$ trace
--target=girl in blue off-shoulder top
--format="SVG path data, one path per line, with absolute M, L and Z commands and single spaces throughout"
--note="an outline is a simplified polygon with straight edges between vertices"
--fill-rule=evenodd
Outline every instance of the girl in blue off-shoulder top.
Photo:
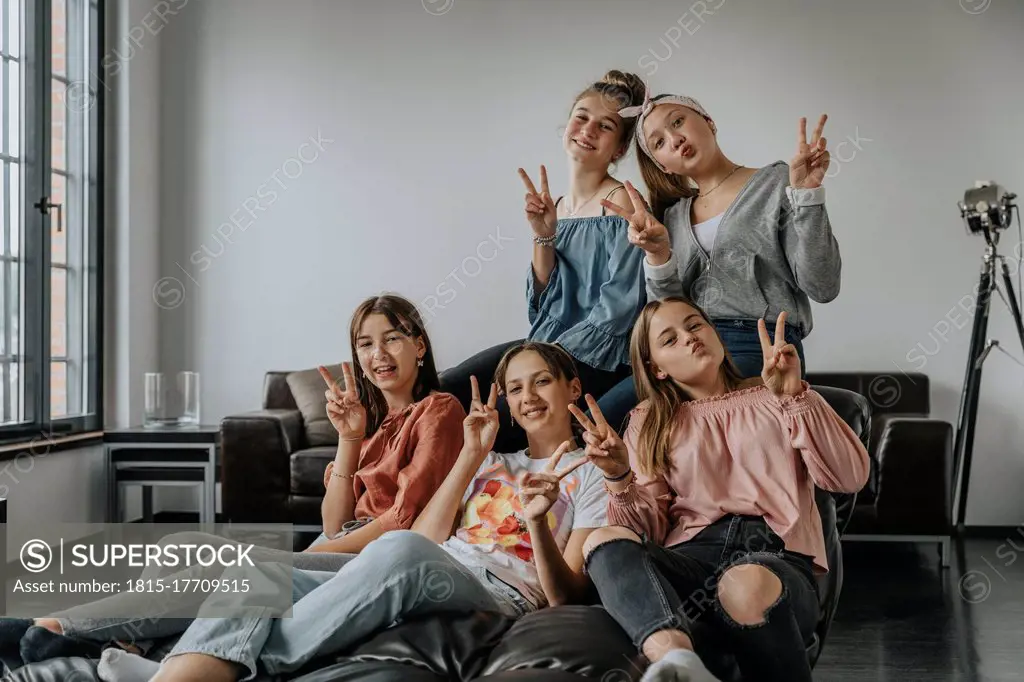
M 525 213 L 533 233 L 533 256 L 526 282 L 529 328 L 527 339 L 558 344 L 574 358 L 584 389 L 597 399 L 608 422 L 620 425 L 636 400 L 601 402 L 604 393 L 630 376 L 629 337 L 633 325 L 646 301 L 643 273 L 643 252 L 633 247 L 628 238 L 628 221 L 602 208 L 602 199 L 630 206 L 633 199 L 622 184 L 609 174 L 609 166 L 627 154 L 636 121 L 618 116 L 619 109 L 642 103 L 645 90 L 643 81 L 635 75 L 612 70 L 577 96 L 562 141 L 570 166 L 570 191 L 555 201 L 549 189 L 546 168 L 541 165 L 538 187 L 526 171 L 518 169 L 526 190 Z M 469 377 L 490 378 L 503 352 L 523 339 L 516 339 L 487 348 L 442 374 L 442 385 L 468 406 Z M 513 426 L 503 397 L 498 406 L 503 426 L 496 447 L 516 449 L 524 446 L 524 431 Z

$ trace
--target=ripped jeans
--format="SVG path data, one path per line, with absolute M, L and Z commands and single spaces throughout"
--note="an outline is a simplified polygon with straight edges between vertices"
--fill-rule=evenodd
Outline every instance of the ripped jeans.
M 811 671 L 806 650 L 819 618 L 819 601 L 811 557 L 784 549 L 783 543 L 761 517 L 728 515 L 709 526 L 688 541 L 667 548 L 648 541 L 641 544 L 628 540 L 614 540 L 597 546 L 586 559 L 586 570 L 597 588 L 605 608 L 631 638 L 638 650 L 649 636 L 661 630 L 674 629 L 688 634 L 699 654 L 702 642 L 693 639 L 692 623 L 711 620 L 711 631 L 726 637 L 745 681 L 811 682 Z M 768 609 L 763 623 L 745 626 L 733 620 L 718 601 L 719 590 L 728 590 L 728 579 L 720 580 L 726 569 L 743 564 L 759 564 L 779 577 L 783 587 L 779 600 Z

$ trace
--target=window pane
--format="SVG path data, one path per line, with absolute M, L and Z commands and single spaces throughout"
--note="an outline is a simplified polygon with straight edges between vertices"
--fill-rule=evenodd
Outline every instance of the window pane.
M 6 31 L 6 38 L 5 47 L 7 52 L 15 57 L 20 57 L 21 35 L 21 19 L 20 6 L 25 0 L 7 0 L 8 10 L 8 20 L 4 22 Z
M 66 134 L 67 126 L 66 90 L 64 84 L 54 78 L 51 83 L 51 161 L 53 170 L 67 170 Z
M 51 209 L 51 257 L 53 263 L 66 263 L 66 245 L 68 226 L 67 222 L 68 214 L 68 205 L 66 199 L 66 180 L 64 176 L 54 173 L 51 177 L 51 202 L 62 206 L 64 224 L 62 231 L 57 232 L 59 224 L 56 209 Z
M 51 355 L 55 357 L 63 357 L 67 355 L 67 322 L 68 314 L 67 291 L 67 274 L 65 270 L 58 268 L 51 268 L 51 275 Z
M 7 329 L 9 325 L 7 320 L 8 316 L 3 302 L 6 300 L 8 284 L 8 262 L 0 260 L 0 363 L 3 362 L 2 356 L 6 355 L 8 344 L 6 340 Z
M 52 47 L 51 51 L 52 59 L 52 70 L 55 75 L 66 75 L 66 4 L 65 0 L 52 0 L 52 30 L 51 35 Z
M 20 306 L 20 269 L 17 263 L 8 262 L 3 269 L 4 278 L 3 295 L 0 301 L 5 321 L 3 331 L 6 355 L 6 360 L 0 360 L 0 390 L 4 394 L 0 398 L 0 423 L 18 422 L 22 420 L 21 403 L 21 395 L 22 391 L 18 361 L 20 327 L 18 310 Z
M 61 362 L 51 362 L 50 366 L 51 376 L 50 388 L 51 392 L 51 417 L 55 418 L 67 415 L 67 367 L 65 363 Z
M 6 93 L 7 91 L 5 114 L 8 125 L 5 138 L 5 147 L 8 154 L 12 156 L 20 156 L 20 125 L 22 108 L 21 104 L 20 81 L 20 64 L 13 62 L 6 62 Z
M 11 252 L 11 226 L 9 218 L 9 208 L 6 204 L 8 193 L 9 180 L 7 178 L 8 167 L 7 163 L 0 161 L 0 231 L 0 256 L 6 255 Z
M 5 164 L 4 180 L 10 189 L 5 194 L 6 198 L 5 211 L 10 239 L 10 254 L 16 256 L 20 255 L 21 234 L 23 225 L 21 207 L 22 200 L 21 185 L 21 172 L 22 168 L 20 164 Z
M 0 381 L 3 393 L 3 423 L 17 422 L 22 420 L 21 399 L 20 367 L 18 363 L 2 363 L 3 375 Z

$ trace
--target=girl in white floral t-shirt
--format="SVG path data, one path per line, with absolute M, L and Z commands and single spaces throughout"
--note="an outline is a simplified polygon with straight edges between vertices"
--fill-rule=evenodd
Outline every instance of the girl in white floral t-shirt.
M 579 400 L 582 390 L 572 358 L 557 345 L 530 342 L 511 348 L 501 360 L 485 404 L 474 376 L 472 407 L 464 422 L 464 445 L 454 466 L 409 531 L 390 531 L 371 543 L 336 574 L 296 570 L 282 566 L 278 577 L 273 563 L 258 568 L 269 577 L 288 584 L 298 597 L 290 618 L 196 619 L 165 660 L 153 682 L 201 679 L 211 682 L 254 678 L 259 662 L 271 676 L 296 670 L 315 657 L 343 651 L 355 643 L 401 619 L 434 613 L 488 610 L 515 617 L 544 606 L 584 601 L 590 582 L 583 569 L 583 543 L 591 532 L 606 523 L 607 494 L 600 471 L 583 453 L 583 443 L 576 438 L 570 406 Z M 500 455 L 491 451 L 498 428 L 498 386 L 505 393 L 513 419 L 526 434 L 529 447 L 521 452 Z

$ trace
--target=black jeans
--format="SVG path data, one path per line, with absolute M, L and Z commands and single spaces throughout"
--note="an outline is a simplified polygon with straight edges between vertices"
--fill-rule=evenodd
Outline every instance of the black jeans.
M 627 540 L 615 540 L 598 546 L 586 559 L 586 570 L 597 588 L 605 608 L 640 648 L 647 638 L 658 631 L 673 629 L 689 634 L 699 654 L 702 643 L 694 639 L 692 625 L 700 620 L 710 625 L 706 631 L 724 636 L 746 681 L 811 682 L 811 672 L 806 650 L 819 618 L 819 604 L 811 557 L 785 550 L 782 541 L 760 517 L 727 515 L 686 542 L 666 548 L 646 540 L 643 544 Z M 767 611 L 763 622 L 756 625 L 740 625 L 724 610 L 718 598 L 719 580 L 728 567 L 757 563 L 777 575 L 783 586 L 780 598 Z M 727 581 L 721 589 L 728 590 Z
M 525 338 L 496 345 L 479 352 L 456 366 L 444 371 L 441 380 L 441 389 L 455 396 L 468 412 L 472 395 L 470 376 L 476 376 L 480 389 L 482 398 L 486 400 L 495 371 L 502 357 L 511 347 L 523 343 Z M 589 393 L 597 400 L 625 378 L 630 376 L 629 366 L 622 366 L 614 372 L 598 369 L 576 360 L 576 367 L 584 394 Z M 528 445 L 525 432 L 515 423 L 510 414 L 505 396 L 498 398 L 499 428 L 494 447 L 495 452 L 507 453 L 525 449 Z M 632 405 L 621 415 L 604 413 L 612 425 L 623 419 Z M 578 403 L 582 410 L 590 414 L 582 395 Z

